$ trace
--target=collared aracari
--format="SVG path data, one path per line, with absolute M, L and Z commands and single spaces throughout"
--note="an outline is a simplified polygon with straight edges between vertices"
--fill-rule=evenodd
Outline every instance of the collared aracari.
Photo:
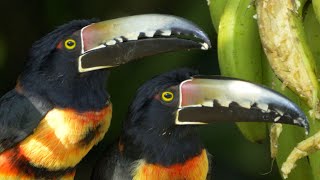
M 130 108 L 126 119 L 123 123 L 122 133 L 118 141 L 104 155 L 95 167 L 91 176 L 93 180 L 175 180 L 199 180 L 210 179 L 210 158 L 197 133 L 197 125 L 221 121 L 238 122 L 244 121 L 251 122 L 271 122 L 291 124 L 303 127 L 308 131 L 309 127 L 307 119 L 303 112 L 293 103 L 285 97 L 265 87 L 237 79 L 218 76 L 202 76 L 189 69 L 179 69 L 155 77 L 144 84 L 139 88 Z
M 25 68 L 19 77 L 16 87 L 4 95 L 0 100 L 0 179 L 73 179 L 75 172 L 75 167 L 91 148 L 101 140 L 109 128 L 112 110 L 109 95 L 106 91 L 106 84 L 110 68 L 124 64 L 134 59 L 159 53 L 184 49 L 207 49 L 211 46 L 207 35 L 196 25 L 184 19 L 168 15 L 148 14 L 150 15 L 139 15 L 98 22 L 94 20 L 76 20 L 61 26 L 38 41 L 32 47 Z

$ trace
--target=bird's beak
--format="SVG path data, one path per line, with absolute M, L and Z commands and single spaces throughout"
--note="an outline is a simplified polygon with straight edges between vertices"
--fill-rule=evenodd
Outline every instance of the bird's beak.
M 115 67 L 135 59 L 156 54 L 184 49 L 192 49 L 196 48 L 206 50 L 211 47 L 210 41 L 207 35 L 197 26 L 191 22 L 181 18 L 169 15 L 150 14 L 148 15 L 139 15 L 127 17 L 104 21 L 92 24 L 85 27 L 80 30 L 80 35 L 82 42 L 81 54 L 78 59 L 78 66 L 79 72 L 85 72 L 99 69 Z
M 309 129 L 309 125 L 306 116 L 295 104 L 285 97 L 274 91 L 264 87 L 242 80 L 216 76 L 195 76 L 189 80 L 183 81 L 180 85 L 180 100 L 178 110 L 176 114 L 176 125 L 204 124 L 221 121 L 244 122 L 266 122 L 290 124 L 300 126 L 305 128 L 308 133 Z

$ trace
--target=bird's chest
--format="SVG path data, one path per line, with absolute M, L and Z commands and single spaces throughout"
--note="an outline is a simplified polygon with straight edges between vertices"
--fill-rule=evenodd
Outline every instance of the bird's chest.
M 54 109 L 48 112 L 37 128 L 35 129 L 33 134 L 29 136 L 17 146 L 1 154 L 0 159 L 6 159 L 6 164 L 10 165 L 10 170 L 17 169 L 20 173 L 24 167 L 19 167 L 19 161 L 23 162 L 27 161 L 27 166 L 36 169 L 44 170 L 52 172 L 57 171 L 67 171 L 73 168 L 89 151 L 89 150 L 103 138 L 109 127 L 112 113 L 112 104 L 98 112 L 87 112 L 79 113 L 70 109 Z M 15 159 L 10 158 L 14 153 Z
M 209 167 L 208 160 L 208 158 L 205 150 L 203 150 L 201 154 L 186 161 L 185 163 L 181 164 L 177 164 L 166 167 L 154 164 L 148 164 L 144 161 L 140 161 L 136 166 L 135 170 L 133 172 L 133 179 L 136 180 L 145 180 L 149 179 L 158 180 L 205 180 L 207 176 Z

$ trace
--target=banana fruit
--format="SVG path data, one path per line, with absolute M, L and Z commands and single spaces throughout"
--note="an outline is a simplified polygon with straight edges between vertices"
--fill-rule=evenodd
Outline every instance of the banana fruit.
M 227 2 L 227 0 L 208 0 L 209 10 L 210 8 L 210 13 L 214 28 L 215 28 L 216 32 L 218 32 L 220 21 L 222 15 L 226 4 Z
M 319 120 L 316 120 L 311 127 L 311 132 L 312 136 L 309 137 L 305 140 L 299 143 L 292 151 L 285 162 L 283 164 L 281 168 L 281 172 L 285 178 L 292 170 L 296 166 L 296 162 L 300 159 L 306 156 L 309 156 L 310 164 L 312 166 L 313 172 L 315 179 L 320 179 L 320 152 L 318 151 L 320 147 L 320 133 L 319 131 L 320 127 Z M 312 5 L 308 5 L 310 6 L 304 9 L 306 9 L 304 20 L 304 28 L 306 33 L 307 41 L 312 53 L 315 58 L 317 67 L 320 67 L 320 49 L 318 48 L 320 41 L 320 25 L 316 18 L 316 16 Z
M 297 143 L 305 138 L 305 132 L 301 129 L 287 125 L 282 125 L 282 129 L 280 129 L 279 125 L 272 125 L 270 128 L 270 144 L 271 158 L 276 158 L 277 165 L 281 166 L 288 156 L 290 152 L 295 146 Z M 262 57 L 263 77 L 263 84 L 268 86 L 289 98 L 298 105 L 303 106 L 299 99 L 299 96 L 294 94 L 293 92 L 286 87 L 284 87 L 282 82 L 279 80 L 269 64 L 268 59 L 264 53 Z M 312 179 L 312 173 L 311 168 L 306 158 L 299 161 L 295 170 L 290 176 L 290 180 L 299 180 L 303 179 L 307 180 Z M 280 134 L 279 130 L 282 130 L 281 134 Z
M 262 49 L 259 40 L 259 36 L 257 24 L 254 18 L 255 12 L 254 8 L 247 8 L 251 4 L 251 0 L 228 0 L 225 5 L 223 13 L 220 19 L 218 34 L 218 55 L 220 70 L 223 75 L 236 77 L 251 81 L 258 83 L 262 83 L 262 76 L 261 57 Z M 266 138 L 266 125 L 263 123 L 237 123 L 237 125 L 246 138 L 253 142 L 260 142 Z
M 320 136 L 320 105 L 319 101 L 320 95 L 319 87 L 320 73 L 320 23 L 320 0 L 285 0 L 281 1 L 275 0 L 207 0 L 209 1 L 212 20 L 218 34 L 218 53 L 220 69 L 223 75 L 231 76 L 241 78 L 258 83 L 262 83 L 270 87 L 283 94 L 299 105 L 305 112 L 310 120 L 311 132 L 310 137 L 303 141 L 306 137 L 302 130 L 287 125 L 283 125 L 283 130 L 280 136 L 281 127 L 274 125 L 271 129 L 270 133 L 272 157 L 275 157 L 280 168 L 283 163 L 283 178 L 288 177 L 290 171 L 296 166 L 288 178 L 293 179 L 308 179 L 320 180 Z M 251 125 L 243 124 L 238 125 L 244 135 L 251 141 L 258 141 L 264 139 L 266 135 L 265 126 L 260 124 Z M 298 161 L 297 160 L 305 156 L 309 156 L 309 159 L 304 158 Z
M 256 0 L 257 15 L 258 19 L 259 31 L 262 43 L 270 64 L 277 75 L 282 81 L 282 82 L 302 98 L 307 101 L 308 104 L 312 109 L 315 116 L 319 116 L 319 109 L 318 105 L 319 101 L 318 94 L 319 96 L 319 87 L 316 74 L 315 63 L 312 53 L 307 44 L 301 19 L 298 15 L 298 7 L 302 4 L 297 0 L 285 0 L 281 1 L 275 0 Z
M 319 118 L 319 86 L 317 76 L 318 70 L 312 52 L 309 47 L 306 34 L 305 34 L 301 16 L 302 10 L 298 11 L 298 7 L 302 8 L 305 2 L 287 0 L 283 1 L 269 0 L 257 0 L 256 5 L 258 16 L 259 31 L 262 43 L 270 64 L 273 70 L 281 80 L 307 103 L 311 109 L 311 116 L 309 119 Z M 291 175 L 292 179 L 305 179 L 307 175 L 303 175 L 304 172 L 312 170 L 314 179 L 319 179 L 320 177 L 317 173 L 320 168 L 320 156 L 319 154 L 309 158 L 311 167 L 307 164 L 298 166 L 300 169 L 304 167 L 305 171 L 295 172 L 295 174 Z M 304 157 L 294 151 L 285 162 L 282 167 L 283 178 L 287 178 L 291 168 L 293 168 L 295 160 Z M 281 165 L 284 161 L 283 157 L 288 155 L 289 150 L 288 148 L 282 152 L 277 159 L 278 164 Z M 301 135 L 297 135 L 291 134 L 294 136 L 286 138 L 281 144 L 287 143 L 285 146 L 288 147 L 293 146 L 288 144 L 288 139 L 297 138 Z M 318 126 L 319 122 L 314 122 L 311 126 L 312 129 L 319 129 L 314 127 Z M 300 142 L 299 147 L 300 149 L 302 147 Z M 291 158 L 296 156 L 300 158 Z
M 312 3 L 316 19 L 317 19 L 319 23 L 320 21 L 320 0 L 312 0 Z
M 320 50 L 319 46 L 320 42 L 320 24 L 317 20 L 314 9 L 313 10 L 314 6 L 310 5 L 306 8 L 305 14 L 304 12 L 305 15 L 303 23 L 306 34 L 307 42 L 315 59 L 316 67 L 320 68 Z M 315 2 L 317 1 L 313 1 L 313 5 Z

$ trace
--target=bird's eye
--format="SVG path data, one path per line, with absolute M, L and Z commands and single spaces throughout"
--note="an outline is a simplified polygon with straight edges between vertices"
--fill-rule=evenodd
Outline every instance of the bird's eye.
M 73 39 L 67 39 L 64 44 L 66 48 L 66 49 L 71 50 L 75 48 L 76 46 L 76 41 Z
M 174 94 L 173 93 L 169 91 L 166 91 L 162 93 L 161 98 L 164 102 L 171 102 L 174 98 Z

